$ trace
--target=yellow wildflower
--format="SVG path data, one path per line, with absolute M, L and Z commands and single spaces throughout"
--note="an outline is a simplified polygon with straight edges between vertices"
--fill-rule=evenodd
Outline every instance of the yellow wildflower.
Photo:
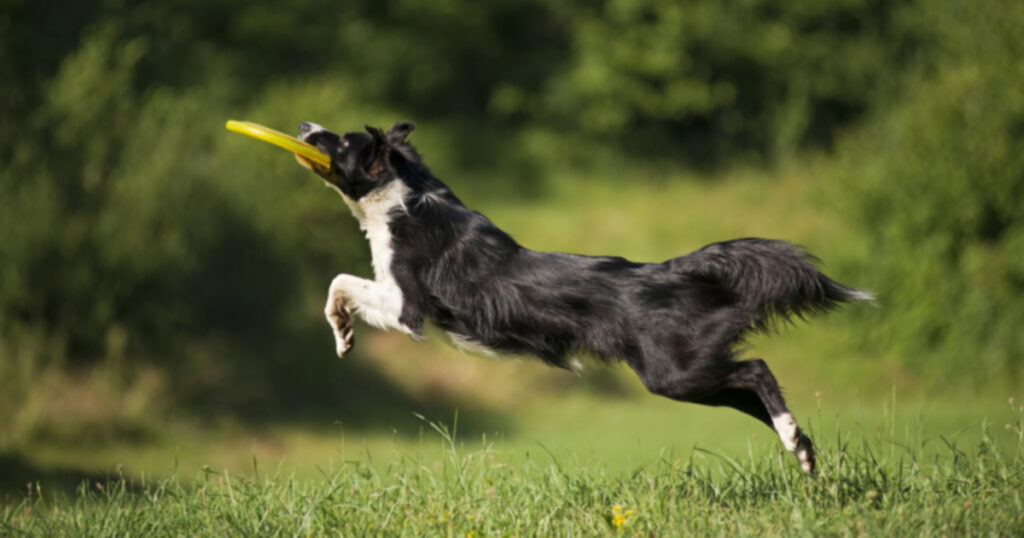
M 610 520 L 611 525 L 617 530 L 627 524 L 629 520 L 636 512 L 632 509 L 626 509 L 621 505 L 614 505 L 612 508 L 612 514 Z

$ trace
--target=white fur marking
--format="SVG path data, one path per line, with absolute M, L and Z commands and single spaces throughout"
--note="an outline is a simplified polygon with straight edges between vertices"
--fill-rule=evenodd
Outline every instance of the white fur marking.
M 375 277 L 373 281 L 345 274 L 338 275 L 331 283 L 329 297 L 338 296 L 354 309 L 368 324 L 383 329 L 396 329 L 411 335 L 413 331 L 400 322 L 403 302 L 402 292 L 391 272 L 391 262 L 393 254 L 389 224 L 391 212 L 397 208 L 404 210 L 404 199 L 409 190 L 407 185 L 396 179 L 380 189 L 373 191 L 357 201 L 341 195 L 357 219 L 369 242 Z
M 871 291 L 865 290 L 856 289 L 851 291 L 849 295 L 851 300 L 867 302 L 871 303 L 875 303 L 876 299 L 875 295 Z
M 385 186 L 369 193 L 356 203 L 362 215 L 357 216 L 370 244 L 373 268 L 377 282 L 392 285 L 399 294 L 401 293 L 397 286 L 391 273 L 391 261 L 393 256 L 392 239 L 389 226 L 390 214 L 394 209 L 399 208 L 405 212 L 404 200 L 409 189 L 401 180 L 393 180 Z
M 421 194 L 416 204 L 429 203 L 439 203 L 444 202 L 444 197 L 442 192 L 438 190 L 433 190 Z
M 446 332 L 453 346 L 460 351 L 469 354 L 477 355 L 495 359 L 498 355 L 495 351 L 463 335 L 452 332 Z
M 811 474 L 813 471 L 811 456 L 809 450 L 803 449 L 805 450 L 799 450 L 796 454 L 802 470 L 807 474 Z
M 798 426 L 792 414 L 787 412 L 779 415 L 772 418 L 774 428 L 778 434 L 782 443 L 789 452 L 795 452 L 797 447 L 797 436 Z

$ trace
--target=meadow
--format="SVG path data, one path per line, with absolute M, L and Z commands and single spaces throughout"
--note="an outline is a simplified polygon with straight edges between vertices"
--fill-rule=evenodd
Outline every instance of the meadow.
M 333 457 L 304 459 L 305 471 L 257 457 L 255 446 L 247 470 L 204 467 L 199 471 L 128 477 L 120 470 L 103 480 L 82 483 L 74 493 L 55 493 L 30 482 L 22 499 L 0 506 L 0 527 L 8 535 L 183 535 L 296 536 L 325 535 L 484 536 L 624 534 L 629 536 L 696 535 L 730 536 L 765 535 L 807 536 L 838 535 L 1018 535 L 1024 530 L 1022 486 L 1024 482 L 1024 409 L 1010 406 L 986 411 L 993 416 L 1012 421 L 1003 427 L 983 423 L 945 435 L 930 435 L 931 428 L 891 409 L 871 428 L 857 422 L 849 431 L 835 425 L 811 428 L 819 443 L 819 472 L 815 478 L 804 477 L 780 450 L 749 440 L 745 454 L 701 448 L 715 442 L 707 439 L 685 450 L 665 446 L 650 454 L 665 438 L 638 430 L 634 420 L 602 419 L 603 428 L 589 428 L 570 448 L 553 439 L 527 448 L 504 440 L 460 441 L 453 425 L 426 420 L 417 444 L 395 441 L 387 450 L 338 440 Z M 608 450 L 619 447 L 601 442 L 610 437 L 635 441 L 630 463 L 608 464 Z M 698 420 L 687 424 L 689 430 L 712 424 Z

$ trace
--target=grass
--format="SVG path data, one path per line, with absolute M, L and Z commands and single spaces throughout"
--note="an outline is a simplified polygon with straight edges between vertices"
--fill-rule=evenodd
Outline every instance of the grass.
M 835 436 L 819 437 L 820 457 L 818 477 L 807 478 L 778 450 L 754 450 L 737 457 L 698 448 L 681 458 L 665 452 L 620 472 L 541 445 L 526 450 L 488 441 L 468 449 L 445 424 L 423 420 L 429 432 L 418 450 L 391 449 L 383 458 L 367 452 L 355 457 L 340 457 L 318 469 L 315 476 L 301 477 L 281 466 L 268 472 L 254 456 L 246 473 L 222 472 L 207 468 L 189 477 L 176 472 L 165 478 L 115 476 L 109 480 L 82 484 L 74 494 L 53 493 L 31 485 L 21 499 L 0 508 L 0 532 L 12 535 L 204 535 L 285 536 L 381 534 L 454 536 L 587 535 L 621 533 L 627 535 L 1020 535 L 1024 530 L 1024 409 L 1016 408 L 1001 434 L 980 424 L 976 441 L 969 447 L 945 436 L 929 440 L 910 435 L 850 436 L 838 430 Z M 883 429 L 897 433 L 903 426 L 895 417 Z M 439 452 L 423 449 L 423 442 L 444 446 Z
M 696 446 L 734 458 L 777 451 L 780 445 L 772 431 L 751 418 L 730 409 L 683 404 L 647 394 L 627 368 L 615 369 L 623 384 L 616 396 L 610 396 L 601 388 L 584 388 L 589 380 L 570 375 L 551 388 L 516 370 L 525 369 L 547 374 L 548 368 L 533 362 L 496 362 L 458 355 L 430 359 L 435 362 L 450 362 L 445 369 L 461 373 L 465 368 L 482 368 L 488 380 L 515 380 L 519 401 L 513 406 L 502 397 L 497 405 L 504 407 L 495 423 L 472 419 L 484 403 L 468 401 L 447 411 L 381 410 L 371 406 L 338 408 L 337 415 L 298 423 L 282 422 L 263 425 L 170 423 L 158 438 L 69 444 L 43 440 L 20 445 L 13 470 L 0 459 L 0 493 L 23 493 L 27 480 L 40 481 L 48 488 L 75 486 L 80 479 L 102 480 L 118 470 L 131 480 L 174 474 L 190 479 L 205 467 L 233 473 L 248 472 L 253 457 L 280 467 L 300 479 L 317 478 L 321 467 L 333 460 L 367 457 L 381 462 L 397 454 L 416 454 L 439 461 L 444 448 L 429 439 L 430 428 L 412 413 L 428 413 L 431 420 L 450 422 L 459 408 L 459 440 L 470 450 L 479 449 L 482 437 L 513 460 L 544 447 L 560 457 L 614 472 L 626 472 L 660 457 L 689 458 Z M 984 421 L 997 425 L 1014 422 L 1002 412 L 1006 396 L 978 396 L 962 399 L 927 400 L 870 394 L 861 398 L 831 391 L 814 384 L 798 384 L 788 393 L 790 406 L 803 426 L 809 427 L 818 441 L 844 435 L 927 447 L 919 456 L 932 458 L 943 448 L 942 437 L 969 444 L 979 444 L 978 425 Z M 356 414 L 371 414 L 377 426 L 371 429 L 348 426 Z M 1011 439 L 1006 431 L 997 431 L 994 440 L 1007 451 Z M 489 392 L 476 374 L 466 376 L 466 384 Z M 353 360 L 377 360 L 372 356 Z

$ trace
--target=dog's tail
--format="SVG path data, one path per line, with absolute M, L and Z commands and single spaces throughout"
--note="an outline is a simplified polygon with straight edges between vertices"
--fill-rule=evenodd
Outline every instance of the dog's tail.
M 775 322 L 800 318 L 834 309 L 842 303 L 874 300 L 873 294 L 867 291 L 846 287 L 834 281 L 817 270 L 813 264 L 817 259 L 798 246 L 785 241 L 747 238 L 708 245 L 688 255 L 671 261 L 674 269 L 717 281 L 735 293 L 743 307 L 751 313 L 750 323 L 754 329 L 769 330 Z

